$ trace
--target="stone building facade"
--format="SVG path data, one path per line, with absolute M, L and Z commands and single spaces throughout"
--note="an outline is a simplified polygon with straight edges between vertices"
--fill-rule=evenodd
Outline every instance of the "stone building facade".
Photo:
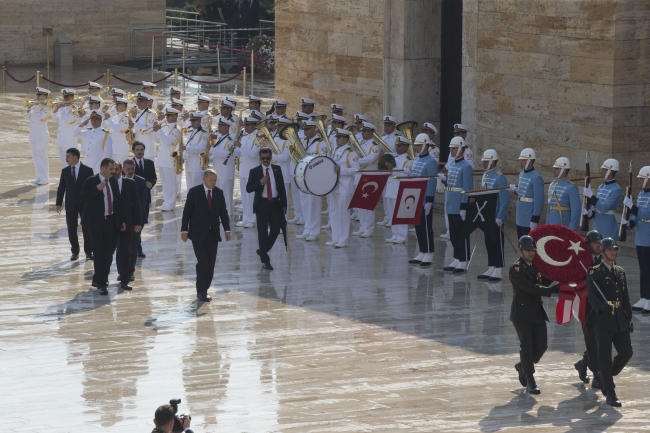
M 74 62 L 81 63 L 122 61 L 130 58 L 130 30 L 135 27 L 158 26 L 165 24 L 165 0 L 144 0 L 140 1 L 122 0 L 48 0 L 42 1 L 2 0 L 3 11 L 0 15 L 0 62 L 4 64 L 44 64 L 46 60 L 46 39 L 43 35 L 43 27 L 53 28 L 54 37 L 50 37 L 50 50 L 51 62 L 54 57 L 54 45 L 57 36 L 66 36 L 72 39 Z

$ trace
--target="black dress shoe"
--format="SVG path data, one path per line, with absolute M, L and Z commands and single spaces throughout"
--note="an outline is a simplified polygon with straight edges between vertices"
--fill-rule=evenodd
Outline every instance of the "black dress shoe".
M 432 266 L 432 262 L 424 262 L 424 261 L 420 263 L 420 267 L 423 268 L 427 268 Z
M 574 364 L 574 368 L 578 371 L 579 379 L 585 383 L 589 383 L 589 378 L 587 374 L 587 367 L 583 364 L 582 360 L 580 360 Z
M 139 252 L 137 255 L 137 257 L 142 258 L 146 258 L 146 256 L 143 252 Z
M 70 258 L 71 262 L 72 261 L 78 260 L 79 254 L 77 253 L 73 253 Z
M 129 281 L 135 281 L 135 277 L 134 274 L 131 274 L 129 278 Z
M 271 265 L 270 263 L 264 263 L 262 267 L 263 269 L 268 270 L 272 270 L 274 269 Z
M 420 264 L 421 262 L 421 260 L 412 259 L 407 262 L 410 264 Z
M 503 279 L 496 277 L 491 277 L 487 280 L 490 282 L 495 282 L 500 281 Z
M 615 391 L 611 390 L 613 391 L 609 392 L 606 398 L 606 403 L 611 406 L 616 407 L 622 407 L 622 403 L 620 401 L 617 397 Z
M 132 291 L 131 290 L 133 289 L 132 286 L 128 285 L 128 283 L 124 282 L 122 282 L 120 286 L 122 290 Z
M 598 374 L 595 374 L 592 380 L 591 388 L 594 389 L 602 389 L 602 385 Z
M 491 278 L 491 277 L 492 276 L 488 275 L 481 274 L 477 276 L 478 279 L 483 280 L 487 280 Z
M 94 256 L 92 254 L 90 255 L 86 255 L 86 259 L 89 260 L 94 260 Z
M 526 375 L 527 384 L 526 386 L 528 393 L 532 394 L 537 395 L 541 393 L 540 389 L 537 386 L 533 375 L 532 374 L 530 375 Z
M 454 268 L 452 272 L 455 273 L 459 274 L 461 273 L 465 273 L 466 271 L 466 269 L 456 268 Z
M 100 287 L 99 290 L 99 294 L 102 295 L 108 295 L 108 292 L 107 287 Z
M 518 378 L 520 382 L 520 384 L 524 387 L 528 386 L 527 385 L 526 375 L 523 372 L 520 361 L 519 363 L 515 364 L 515 368 L 518 373 Z
M 452 271 L 456 268 L 455 267 L 449 266 L 445 267 L 444 266 L 443 271 Z
M 197 295 L 197 299 L 200 301 L 205 302 L 209 302 L 213 299 L 210 296 L 206 295 Z
M 643 309 L 641 313 L 643 314 L 641 315 L 650 315 L 650 310 Z

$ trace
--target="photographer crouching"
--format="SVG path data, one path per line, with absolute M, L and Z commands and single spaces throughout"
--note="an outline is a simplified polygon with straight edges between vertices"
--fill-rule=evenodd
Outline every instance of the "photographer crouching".
M 155 412 L 155 417 L 153 421 L 156 427 L 152 430 L 152 433 L 168 433 L 177 432 L 194 433 L 190 428 L 191 416 L 188 414 L 176 415 L 178 409 L 178 405 L 181 401 L 181 399 L 172 399 L 169 404 L 165 404 L 158 407 Z

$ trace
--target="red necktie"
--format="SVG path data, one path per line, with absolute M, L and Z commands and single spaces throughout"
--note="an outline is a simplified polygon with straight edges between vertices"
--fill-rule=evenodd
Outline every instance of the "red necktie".
M 208 190 L 207 193 L 207 194 L 208 207 L 210 211 L 211 213 L 212 201 L 211 190 Z
M 266 176 L 268 179 L 268 181 L 266 185 L 267 191 L 267 199 L 270 201 L 272 201 L 273 197 L 272 196 L 272 188 L 271 181 L 269 173 L 269 169 L 267 166 L 266 171 Z
M 108 179 L 104 179 L 105 184 L 105 188 L 107 196 L 108 208 L 108 215 L 112 215 L 113 213 L 113 207 L 111 190 L 109 184 Z
M 73 184 L 76 185 L 77 181 L 75 166 L 72 166 L 72 172 Z

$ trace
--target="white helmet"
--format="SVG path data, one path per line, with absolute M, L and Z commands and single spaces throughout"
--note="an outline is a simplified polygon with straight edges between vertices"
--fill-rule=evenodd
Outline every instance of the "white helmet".
M 431 141 L 426 133 L 421 133 L 416 136 L 416 137 L 414 141 L 414 145 L 422 144 L 423 145 L 428 145 L 432 142 Z
M 640 169 L 638 176 L 637 177 L 637 178 L 644 179 L 643 188 L 644 189 L 645 189 L 648 179 L 650 179 L 650 166 L 645 166 Z
M 495 167 L 498 159 L 498 155 L 496 151 L 492 149 L 487 149 L 483 154 L 481 161 L 489 161 L 490 163 L 487 168 L 489 170 Z
M 553 166 L 553 168 L 558 168 L 562 169 L 559 173 L 558 178 L 562 177 L 563 173 L 567 170 L 571 169 L 571 165 L 569 159 L 565 157 L 559 157 L 555 162 Z
M 615 171 L 618 172 L 619 170 L 619 162 L 615 159 L 610 158 L 604 161 L 601 167 L 601 169 L 607 169 L 607 171 L 604 178 L 606 180 L 608 179 L 611 172 L 611 171 Z
M 449 146 L 450 148 L 455 147 L 465 147 L 465 142 L 462 137 L 458 136 L 452 139 Z
M 531 160 L 535 160 L 536 159 L 536 155 L 535 151 L 531 148 L 526 148 L 522 150 L 518 159 L 521 160 L 527 160 L 526 164 L 525 165 L 524 170 L 528 169 Z

